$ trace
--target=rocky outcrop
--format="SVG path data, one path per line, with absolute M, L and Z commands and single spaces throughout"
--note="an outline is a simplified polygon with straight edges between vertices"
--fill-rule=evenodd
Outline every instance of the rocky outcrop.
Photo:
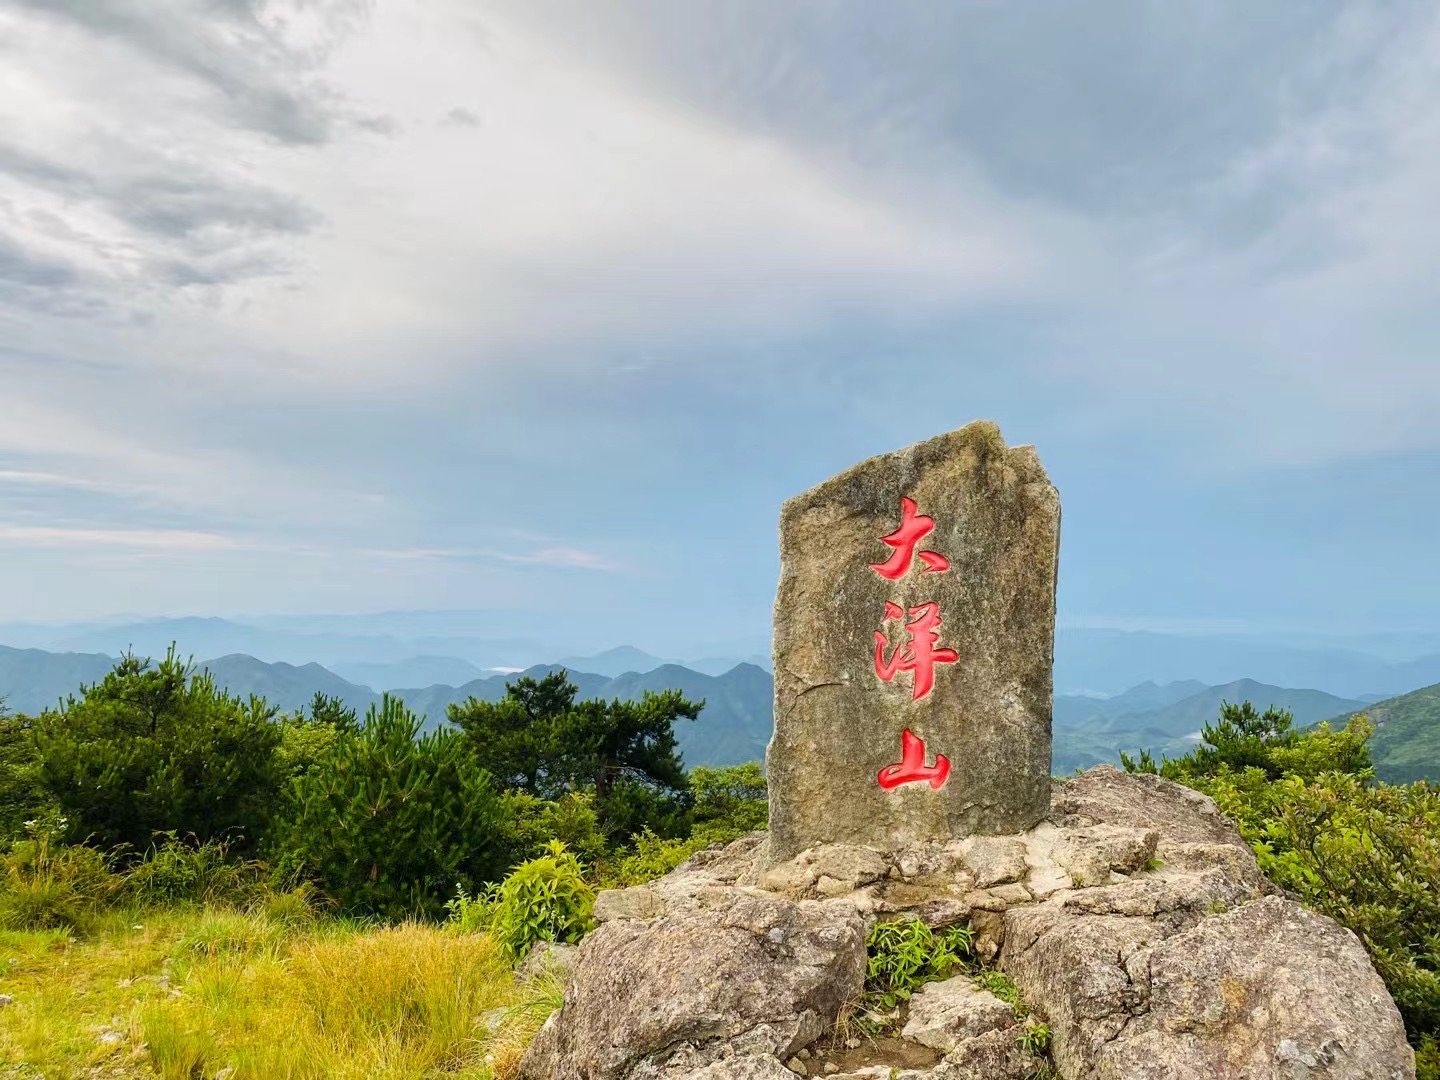
M 1398 1012 L 1354 935 L 1269 889 L 1246 846 L 1208 798 L 1167 781 L 1102 767 L 1055 785 L 1050 816 L 1023 835 L 916 844 L 891 853 L 852 845 L 824 845 L 775 866 L 767 856 L 764 834 L 700 854 L 666 877 L 596 906 L 603 923 L 581 945 L 566 983 L 565 1006 L 547 1022 L 523 1062 L 530 1080 L 775 1080 L 800 1075 L 913 1080 L 1022 1080 L 1040 1064 L 1020 1043 L 1026 1029 L 1010 1008 L 962 978 L 928 985 L 913 997 L 896 1039 L 871 1041 L 836 1035 L 836 1021 L 859 1001 L 865 974 L 865 933 L 877 918 L 916 917 L 938 927 L 969 923 L 979 952 L 1012 977 L 1026 1005 L 1051 1028 L 1053 1062 L 1063 1080 L 1409 1080 L 1415 1069 Z

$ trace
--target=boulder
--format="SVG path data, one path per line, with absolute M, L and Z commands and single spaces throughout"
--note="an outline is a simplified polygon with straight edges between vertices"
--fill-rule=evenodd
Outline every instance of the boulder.
M 990 992 L 977 988 L 968 976 L 957 977 L 924 985 L 910 998 L 909 1015 L 902 1033 L 904 1038 L 948 1053 L 965 1040 L 1014 1025 L 1014 1008 Z
M 583 941 L 567 986 L 564 1006 L 542 1029 L 522 1061 L 522 1075 L 537 1080 L 620 1080 L 642 1063 L 702 1069 L 723 1056 L 788 1057 L 832 1026 L 843 1004 L 860 993 L 866 962 L 864 920 L 851 908 L 708 887 L 714 890 L 702 904 L 648 921 L 621 919 L 602 924 Z
M 1249 900 L 1228 911 L 1226 903 L 1204 904 L 1234 891 L 1216 878 L 1206 886 L 1139 890 L 1116 885 L 1009 911 L 1002 967 L 1014 977 L 1025 997 L 1045 1013 L 1053 1032 L 1052 1056 L 1065 1080 L 1189 1080 L 1200 1076 L 1230 1080 L 1412 1080 L 1415 1066 L 1399 1014 L 1358 939 L 1335 923 L 1277 895 Z M 1106 893 L 1111 903 L 1094 902 Z

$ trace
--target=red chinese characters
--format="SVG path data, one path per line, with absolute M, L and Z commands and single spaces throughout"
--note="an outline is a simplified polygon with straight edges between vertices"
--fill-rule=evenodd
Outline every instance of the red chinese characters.
M 934 766 L 924 765 L 926 753 L 924 742 L 907 728 L 902 732 L 902 757 L 900 762 L 889 765 L 880 770 L 877 779 L 882 789 L 889 791 L 903 784 L 915 782 L 925 782 L 937 790 L 944 785 L 950 770 L 950 761 L 944 754 L 937 754 Z
M 957 651 L 940 645 L 941 612 L 938 602 L 927 601 L 906 609 L 887 599 L 884 610 L 885 623 L 903 620 L 904 640 L 892 644 L 884 628 L 874 631 L 874 666 L 877 676 L 888 684 L 901 672 L 912 674 L 912 700 L 921 700 L 933 691 L 936 665 L 955 663 L 958 659 Z M 869 564 L 872 570 L 888 580 L 897 581 L 910 571 L 917 556 L 925 567 L 922 573 L 940 573 L 949 569 L 949 560 L 939 552 L 918 549 L 921 541 L 935 529 L 934 519 L 920 513 L 914 499 L 901 497 L 901 526 L 880 540 L 895 550 L 886 562 Z M 924 782 L 937 790 L 947 781 L 950 770 L 949 758 L 937 753 L 934 766 L 925 766 L 926 749 L 923 741 L 907 727 L 901 735 L 901 761 L 882 768 L 876 779 L 886 792 L 907 783 Z
M 869 565 L 878 574 L 890 580 L 898 580 L 910 569 L 919 541 L 934 530 L 934 518 L 919 514 L 916 502 L 908 497 L 901 497 L 902 521 L 900 527 L 893 533 L 881 538 L 882 542 L 895 549 L 890 558 L 885 563 Z M 917 553 L 926 566 L 926 572 L 943 572 L 949 568 L 949 561 L 945 556 L 933 551 L 923 550 Z
M 910 672 L 913 676 L 912 698 L 919 701 L 933 690 L 935 664 L 955 663 L 959 656 L 953 649 L 938 647 L 941 619 L 938 603 L 928 602 L 909 609 L 910 620 L 903 625 L 909 639 L 907 643 L 896 645 L 888 661 L 884 652 L 891 643 L 883 630 L 875 630 L 875 671 L 881 679 L 889 683 L 898 672 Z M 906 614 L 898 605 L 887 601 L 884 614 L 887 621 L 899 619 Z

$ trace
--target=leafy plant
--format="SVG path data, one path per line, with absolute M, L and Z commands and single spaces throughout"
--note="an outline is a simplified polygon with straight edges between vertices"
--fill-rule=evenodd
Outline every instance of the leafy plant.
M 456 895 L 444 905 L 448 915 L 446 922 L 447 928 L 463 933 L 474 933 L 489 930 L 497 896 L 498 884 L 489 886 L 472 897 L 461 884 L 456 886 Z
M 975 976 L 974 981 L 977 987 L 988 992 L 1013 1007 L 1020 1006 L 1020 997 L 1018 988 L 1012 979 L 1001 971 L 991 969 L 983 971 Z
M 902 919 L 875 923 L 867 938 L 868 955 L 866 985 L 868 1003 L 889 1010 L 910 997 L 917 988 L 927 982 L 947 978 L 967 965 L 973 957 L 973 932 L 967 927 L 956 926 L 937 932 L 918 919 Z
M 488 925 L 505 956 L 513 962 L 521 961 L 537 941 L 575 943 L 591 928 L 595 891 L 586 881 L 580 862 L 560 841 L 553 841 L 544 856 L 521 864 L 496 888 Z
M 1032 1022 L 1025 1025 L 1018 1034 L 1016 1039 L 1017 1043 L 1023 1051 L 1034 1056 L 1040 1056 L 1048 1051 L 1051 1039 L 1051 1031 L 1047 1024 Z

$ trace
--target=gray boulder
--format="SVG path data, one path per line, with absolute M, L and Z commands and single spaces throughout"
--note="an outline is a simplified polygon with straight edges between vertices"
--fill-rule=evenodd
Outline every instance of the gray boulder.
M 847 908 L 711 886 L 701 892 L 695 907 L 647 921 L 625 919 L 604 923 L 584 940 L 567 985 L 564 1008 L 542 1029 L 523 1060 L 522 1075 L 537 1080 L 619 1080 L 644 1063 L 699 1070 L 728 1055 L 787 1058 L 830 1028 L 844 1003 L 860 993 L 866 964 L 864 920 Z
M 1013 1007 L 989 992 L 980 989 L 965 975 L 924 985 L 910 1000 L 909 1015 L 902 1033 L 905 1039 L 949 1053 L 965 1040 L 1014 1025 L 1015 1019 Z

